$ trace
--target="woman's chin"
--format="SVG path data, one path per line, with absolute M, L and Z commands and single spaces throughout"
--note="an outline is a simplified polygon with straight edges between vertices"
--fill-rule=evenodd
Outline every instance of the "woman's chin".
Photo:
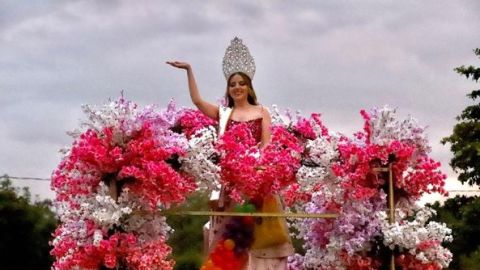
M 232 99 L 236 102 L 242 102 L 248 99 L 246 98 L 248 97 L 240 95 L 238 96 L 232 96 Z

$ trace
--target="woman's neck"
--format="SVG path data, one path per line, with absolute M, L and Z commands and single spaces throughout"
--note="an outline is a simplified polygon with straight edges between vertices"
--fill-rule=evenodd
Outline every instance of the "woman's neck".
M 251 106 L 252 105 L 248 103 L 248 100 L 244 100 L 242 101 L 237 101 L 234 103 L 234 107 L 237 108 L 243 109 L 247 108 Z

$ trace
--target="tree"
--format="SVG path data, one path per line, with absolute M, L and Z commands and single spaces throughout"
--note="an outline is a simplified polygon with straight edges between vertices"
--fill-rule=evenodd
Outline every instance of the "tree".
M 32 204 L 29 189 L 24 187 L 23 194 L 19 194 L 18 190 L 12 187 L 11 181 L 6 176 L 0 183 L 0 261 L 1 269 L 50 269 L 53 260 L 49 254 L 50 250 L 49 241 L 56 226 L 57 221 L 54 214 L 49 207 L 52 203 L 48 200 L 33 202 Z
M 474 197 L 458 196 L 447 200 L 441 205 L 438 201 L 431 205 L 429 205 L 437 211 L 437 215 L 433 219 L 438 222 L 446 223 L 448 227 L 452 229 L 453 242 L 444 244 L 449 248 L 453 254 L 453 260 L 448 269 L 463 269 L 467 270 L 476 268 L 471 266 L 480 261 L 480 238 L 477 236 L 480 235 L 480 228 L 478 225 L 478 221 L 480 217 L 480 197 Z
M 437 215 L 434 219 L 440 222 L 444 222 L 452 229 L 454 241 L 445 245 L 453 252 L 453 260 L 449 268 L 452 269 L 476 269 L 480 260 L 480 228 L 477 223 L 480 217 L 480 197 L 474 197 L 456 196 L 445 201 L 443 205 L 437 202 L 431 206 L 437 210 Z M 480 184 L 480 102 L 466 107 L 457 118 L 458 123 L 454 126 L 452 134 L 448 137 L 442 138 L 442 144 L 451 143 L 451 151 L 455 154 L 450 163 L 454 171 L 459 173 L 458 179 L 463 183 L 468 183 L 469 185 Z M 476 82 L 480 79 L 480 68 L 472 66 L 463 66 L 453 69 L 458 73 Z M 473 90 L 466 96 L 475 102 L 480 96 L 480 89 Z M 474 50 L 475 55 L 480 57 L 480 47 Z
M 459 172 L 458 180 L 463 183 L 467 183 L 471 185 L 480 184 L 480 102 L 466 107 L 459 116 L 457 116 L 458 123 L 454 127 L 453 134 L 442 139 L 442 144 L 451 143 L 451 151 L 455 154 L 450 163 L 455 172 Z M 480 68 L 472 66 L 462 66 L 454 69 L 459 74 L 466 76 L 467 79 L 471 79 L 477 83 L 480 78 Z M 466 96 L 474 101 L 480 97 L 480 89 L 474 90 Z M 480 47 L 474 50 L 475 54 L 480 57 Z
M 173 252 L 173 257 L 176 261 L 175 270 L 188 270 L 199 269 L 204 258 L 203 249 L 203 225 L 208 221 L 208 217 L 204 216 L 184 216 L 172 215 L 167 217 L 167 222 L 174 230 L 173 235 L 169 238 L 168 243 L 172 246 Z M 208 194 L 200 192 L 196 192 L 189 197 L 186 203 L 172 209 L 172 212 L 190 211 L 195 210 L 195 211 L 200 210 L 208 205 Z

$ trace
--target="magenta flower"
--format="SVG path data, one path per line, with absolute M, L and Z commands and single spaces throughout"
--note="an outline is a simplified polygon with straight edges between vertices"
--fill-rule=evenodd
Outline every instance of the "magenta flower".
M 228 131 L 219 141 L 217 148 L 222 155 L 220 163 L 221 173 L 221 181 L 231 193 L 232 198 L 236 200 L 241 200 L 242 195 L 251 199 L 268 194 L 279 192 L 289 185 L 296 182 L 295 174 L 300 166 L 300 157 L 301 147 L 297 139 L 289 133 L 286 129 L 279 127 L 272 128 L 272 141 L 262 151 L 258 148 L 254 139 L 248 128 L 243 124 L 239 124 Z

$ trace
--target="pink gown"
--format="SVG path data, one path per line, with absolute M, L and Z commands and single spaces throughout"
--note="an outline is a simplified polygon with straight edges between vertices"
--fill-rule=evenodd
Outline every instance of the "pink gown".
M 293 254 L 294 250 L 289 237 L 285 243 L 258 249 L 252 248 L 249 252 L 249 259 L 245 270 L 280 270 L 287 269 L 287 257 Z M 209 245 L 209 252 L 222 237 L 222 236 L 225 231 L 225 226 L 229 219 L 228 217 L 216 217 L 211 219 L 211 227 L 208 238 Z M 257 142 L 261 142 L 262 126 L 262 118 L 259 118 L 244 122 L 241 122 L 229 119 L 226 126 L 227 131 L 232 127 L 240 123 L 246 123 L 248 127 L 251 131 Z M 226 211 L 232 211 L 233 207 L 223 189 L 221 190 L 219 198 L 218 205 Z M 279 196 L 275 195 L 275 199 L 279 209 L 283 209 Z M 285 220 L 280 221 L 285 223 L 284 228 L 287 228 L 286 224 Z M 257 230 L 259 225 L 255 225 L 255 230 Z M 286 233 L 288 236 L 288 230 Z

